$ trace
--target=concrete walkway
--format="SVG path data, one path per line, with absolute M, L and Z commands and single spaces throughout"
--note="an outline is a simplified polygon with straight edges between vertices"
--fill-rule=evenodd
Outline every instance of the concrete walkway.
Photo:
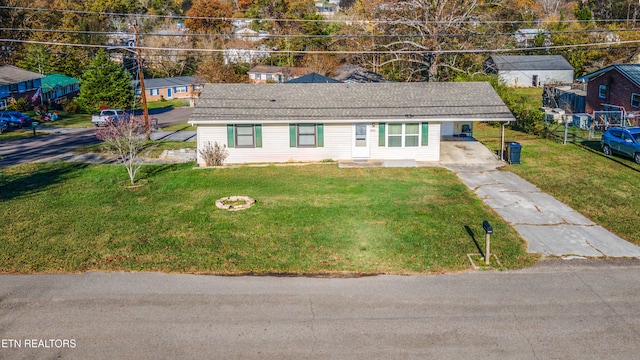
M 482 144 L 475 141 L 466 141 L 462 142 L 442 142 L 442 165 L 452 171 L 489 206 L 493 209 L 508 223 L 517 230 L 528 243 L 528 252 L 563 257 L 575 256 L 588 257 L 629 257 L 640 258 L 640 247 L 632 244 L 591 221 L 579 213 L 513 173 L 499 170 L 505 163 L 497 159 L 495 155 Z M 460 160 L 467 157 L 467 161 Z M 459 156 L 465 154 L 464 158 Z

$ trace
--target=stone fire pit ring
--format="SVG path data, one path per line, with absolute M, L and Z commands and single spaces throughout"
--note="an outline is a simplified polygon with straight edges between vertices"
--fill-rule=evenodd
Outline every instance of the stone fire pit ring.
M 250 197 L 246 196 L 229 196 L 231 197 L 226 197 L 216 200 L 216 207 L 220 209 L 231 211 L 237 211 L 247 209 L 254 205 L 256 202 L 256 200 Z

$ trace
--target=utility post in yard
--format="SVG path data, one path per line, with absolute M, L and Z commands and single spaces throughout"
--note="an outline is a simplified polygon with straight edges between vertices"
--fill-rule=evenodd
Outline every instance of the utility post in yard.
M 150 140 L 150 131 L 148 111 L 146 97 L 146 92 L 144 82 L 144 77 L 142 67 L 142 63 L 141 52 L 139 44 L 139 39 L 137 25 L 135 21 L 133 26 L 135 38 L 135 49 L 137 57 L 138 67 L 138 71 L 140 84 L 142 104 L 144 121 L 145 129 L 145 136 L 146 140 Z

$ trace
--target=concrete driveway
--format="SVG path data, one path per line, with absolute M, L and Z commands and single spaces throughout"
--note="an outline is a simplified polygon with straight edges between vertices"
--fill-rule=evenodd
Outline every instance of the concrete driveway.
M 528 243 L 528 252 L 565 257 L 571 256 L 594 257 L 627 257 L 640 258 L 640 247 L 630 243 L 593 222 L 565 204 L 545 193 L 529 182 L 510 172 L 499 169 L 507 165 L 481 143 L 470 138 L 457 141 L 442 141 L 441 146 L 441 165 L 456 173 L 461 180 L 508 223 L 517 230 Z

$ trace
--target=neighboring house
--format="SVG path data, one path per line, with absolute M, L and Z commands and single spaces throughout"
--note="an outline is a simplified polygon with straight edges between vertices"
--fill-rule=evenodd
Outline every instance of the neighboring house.
M 258 65 L 249 70 L 248 74 L 251 82 L 254 83 L 282 83 L 304 75 L 310 72 L 305 68 L 296 67 L 276 66 Z
M 49 101 L 50 103 L 59 104 L 75 97 L 78 93 L 80 86 L 80 80 L 60 74 L 50 74 L 41 79 L 42 86 L 41 91 L 42 101 Z
M 628 114 L 631 113 L 640 112 L 640 64 L 616 64 L 604 68 L 592 73 L 582 76 L 579 80 L 587 83 L 586 112 L 591 114 L 595 111 L 603 111 L 620 110 Z
M 27 98 L 29 103 L 32 97 L 41 86 L 41 79 L 45 76 L 41 74 L 25 70 L 14 66 L 9 65 L 5 66 L 0 66 L 0 109 L 4 109 L 10 101 L 19 99 L 20 98 Z
M 488 74 L 497 74 L 508 86 L 519 87 L 536 87 L 554 83 L 570 83 L 574 81 L 574 70 L 570 63 L 561 55 L 536 55 L 514 56 L 503 56 L 495 55 L 488 58 L 484 63 L 484 71 Z
M 536 36 L 545 34 L 545 29 L 533 28 L 522 28 L 524 29 L 519 29 L 515 31 L 514 36 L 517 46 L 522 47 L 530 47 L 534 46 Z M 545 42 L 547 40 L 545 35 Z
M 268 37 L 268 32 L 264 31 L 255 31 L 251 29 L 247 28 L 242 28 L 234 31 L 234 37 L 242 40 L 247 41 L 254 42 L 262 40 Z
M 196 78 L 192 76 L 179 76 L 181 77 L 161 78 L 156 78 L 144 79 L 144 83 L 147 101 L 169 100 L 176 99 L 192 99 L 197 97 L 202 87 L 202 83 L 196 80 Z M 140 85 L 138 80 L 134 80 L 132 83 L 136 90 L 137 95 L 140 93 Z
M 337 3 L 333 3 L 328 1 L 316 1 L 315 4 L 316 9 L 317 13 L 326 18 L 332 18 L 339 9 L 339 7 Z
M 261 45 L 258 49 L 253 49 L 231 48 L 224 50 L 223 54 L 224 64 L 227 65 L 233 63 L 253 63 L 268 57 L 270 53 L 269 49 Z
M 227 163 L 288 162 L 321 161 L 325 159 L 340 160 L 395 160 L 440 161 L 440 141 L 443 136 L 461 136 L 471 130 L 475 121 L 515 121 L 513 116 L 489 83 L 483 82 L 453 83 L 423 82 L 418 83 L 371 83 L 361 84 L 333 83 L 311 84 L 206 84 L 189 121 L 193 125 L 197 125 L 197 147 L 201 150 L 216 143 L 227 146 L 228 154 Z M 204 166 L 204 161 L 198 151 L 198 163 Z
M 291 83 L 341 83 L 341 81 L 330 78 L 314 72 L 302 76 L 288 81 L 284 82 L 288 84 Z

